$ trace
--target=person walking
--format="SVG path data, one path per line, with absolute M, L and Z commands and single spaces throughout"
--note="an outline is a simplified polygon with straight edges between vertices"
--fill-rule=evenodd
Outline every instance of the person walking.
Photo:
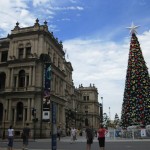
M 71 143 L 75 142 L 76 138 L 76 130 L 73 126 L 73 128 L 71 128 Z
M 30 130 L 29 125 L 27 122 L 26 127 L 23 128 L 22 136 L 23 140 L 23 148 L 21 149 L 26 150 L 28 149 L 28 142 L 30 135 Z
M 58 126 L 57 131 L 57 135 L 59 142 L 60 140 L 60 139 L 62 131 L 60 127 L 61 126 Z
M 87 125 L 85 132 L 86 132 L 86 136 L 87 142 L 86 150 L 91 150 L 91 145 L 93 142 L 93 133 L 92 129 L 88 126 Z
M 12 150 L 13 149 L 13 145 L 14 135 L 14 128 L 13 130 L 12 126 L 11 124 L 8 130 L 8 150 Z
M 100 150 L 104 150 L 105 148 L 105 135 L 106 135 L 108 131 L 102 126 L 104 125 L 100 125 L 100 128 L 98 130 L 98 138 Z

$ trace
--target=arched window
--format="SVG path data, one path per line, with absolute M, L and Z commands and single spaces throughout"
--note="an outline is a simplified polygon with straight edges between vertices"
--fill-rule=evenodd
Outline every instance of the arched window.
M 25 87 L 25 71 L 23 70 L 22 69 L 19 73 L 19 87 Z
M 1 74 L 0 72 L 0 90 L 4 90 L 5 89 L 5 85 L 6 75 L 3 71 Z
M 2 124 L 3 118 L 3 105 L 4 104 L 0 103 L 0 124 Z
M 22 121 L 23 119 L 23 103 L 22 102 L 18 102 L 17 105 L 17 112 L 16 121 Z

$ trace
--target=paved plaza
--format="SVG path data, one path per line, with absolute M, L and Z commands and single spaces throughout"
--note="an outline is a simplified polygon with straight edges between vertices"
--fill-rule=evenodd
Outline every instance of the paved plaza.
M 106 139 L 106 150 L 149 150 L 150 148 L 150 139 L 138 139 L 134 140 L 130 139 Z M 57 150 L 86 150 L 86 141 L 85 136 L 78 136 L 76 141 L 75 142 L 75 143 L 70 144 L 70 137 L 62 137 L 60 141 L 57 141 Z M 30 139 L 29 146 L 29 150 L 51 150 L 51 140 L 49 139 L 36 139 L 35 141 L 32 139 Z M 22 140 L 20 139 L 15 139 L 14 144 L 14 149 L 12 150 L 21 150 L 22 148 Z M 7 141 L 6 139 L 4 140 L 0 140 L 0 150 L 7 150 Z M 95 136 L 92 146 L 91 150 L 99 150 L 99 147 L 97 138 Z

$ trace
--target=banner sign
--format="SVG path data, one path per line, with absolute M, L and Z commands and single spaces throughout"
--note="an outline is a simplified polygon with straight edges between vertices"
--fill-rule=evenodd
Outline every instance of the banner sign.
M 141 137 L 145 137 L 146 135 L 146 129 L 141 129 Z
M 50 63 L 45 63 L 44 72 L 44 83 L 43 88 L 44 86 L 43 101 L 43 120 L 45 121 L 49 121 L 50 119 L 50 94 L 51 80 L 51 67 Z

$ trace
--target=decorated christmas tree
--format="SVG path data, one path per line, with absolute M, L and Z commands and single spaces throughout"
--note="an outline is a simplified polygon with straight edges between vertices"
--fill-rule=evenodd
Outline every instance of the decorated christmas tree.
M 134 26 L 134 24 L 133 23 L 131 27 L 129 27 L 131 30 L 131 38 L 129 54 L 128 64 L 126 77 L 124 95 L 122 107 L 121 126 L 125 128 L 132 125 L 139 125 L 143 126 L 150 125 L 150 79 L 147 66 L 146 65 L 140 46 L 138 39 L 136 35 L 136 31 L 134 30 L 139 26 Z

